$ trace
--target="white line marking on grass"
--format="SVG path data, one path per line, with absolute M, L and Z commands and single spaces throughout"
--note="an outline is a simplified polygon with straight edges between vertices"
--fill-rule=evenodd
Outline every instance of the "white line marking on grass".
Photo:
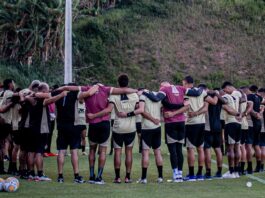
M 245 175 L 249 178 L 255 180 L 263 184 L 265 184 L 265 180 L 262 179 L 258 177 L 251 175 Z M 228 165 L 224 164 L 222 164 L 223 167 L 227 169 L 229 168 Z M 217 164 L 217 161 L 212 159 L 211 161 L 216 164 Z

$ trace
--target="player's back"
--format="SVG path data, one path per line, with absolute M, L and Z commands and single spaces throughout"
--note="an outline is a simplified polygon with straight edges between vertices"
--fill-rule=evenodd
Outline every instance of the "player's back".
M 178 86 L 172 85 L 170 86 L 166 86 L 161 88 L 160 91 L 164 93 L 165 94 L 167 99 L 169 103 L 176 104 L 183 104 L 184 102 L 184 98 L 186 90 L 183 86 Z M 174 117 L 169 118 L 165 118 L 165 123 L 180 122 L 184 122 L 185 120 L 185 118 L 184 113 L 173 116 Z M 172 111 L 172 110 L 165 108 L 163 110 L 164 112 L 168 111 Z
M 149 114 L 156 119 L 161 119 L 161 108 L 162 106 L 161 101 L 157 102 L 154 102 L 150 100 L 150 99 L 143 95 L 140 96 L 140 101 L 141 101 L 145 102 L 145 106 L 144 111 Z M 142 122 L 142 128 L 145 129 L 152 129 L 156 128 L 162 124 L 157 125 L 155 124 L 151 121 L 143 117 Z
M 237 100 L 231 95 L 227 94 L 226 94 L 222 97 L 225 99 L 226 99 L 228 107 L 229 107 L 235 110 L 236 111 L 238 111 L 236 103 Z M 234 123 L 238 123 L 238 121 L 235 117 L 234 115 L 230 115 L 229 113 L 225 112 L 225 119 L 226 117 L 225 123 L 227 124 L 236 122 Z
M 94 114 L 99 112 L 103 110 L 107 107 L 109 102 L 108 99 L 110 95 L 112 89 L 113 88 L 100 85 L 98 91 L 93 95 L 84 99 L 85 101 L 86 109 L 87 113 L 91 113 Z M 106 121 L 110 120 L 110 115 L 105 115 L 103 116 L 98 118 L 92 119 L 88 119 L 87 117 L 87 122 L 92 124 L 93 123 L 98 123 L 102 121 Z M 88 86 L 86 87 L 82 87 L 82 91 L 87 91 L 92 87 Z
M 113 103 L 114 105 L 116 115 L 115 118 L 113 127 L 113 131 L 117 133 L 128 133 L 135 132 L 136 130 L 136 121 L 135 116 L 123 118 L 121 118 L 117 116 L 118 112 L 122 112 L 127 113 L 134 111 L 137 103 L 139 102 L 139 98 L 137 94 L 135 93 L 130 94 L 112 95 L 111 95 L 109 99 L 110 103 Z
M 204 106 L 204 102 L 205 98 L 207 95 L 206 91 L 203 91 L 201 95 L 197 97 L 192 97 L 188 96 L 189 106 L 190 104 L 189 112 L 195 112 L 202 108 Z M 190 118 L 192 117 L 188 117 L 186 123 L 187 124 L 201 124 L 205 123 L 205 114 L 201 114 L 201 115 Z M 198 89 L 196 88 L 191 88 L 194 89 Z

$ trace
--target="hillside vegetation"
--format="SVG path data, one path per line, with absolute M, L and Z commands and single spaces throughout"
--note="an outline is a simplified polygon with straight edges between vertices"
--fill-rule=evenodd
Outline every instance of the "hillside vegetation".
M 100 81 L 107 84 L 116 85 L 116 76 L 122 72 L 128 73 L 131 78 L 132 85 L 139 87 L 156 88 L 161 80 L 168 80 L 178 83 L 187 73 L 193 75 L 197 82 L 201 81 L 208 83 L 211 87 L 218 86 L 224 79 L 233 81 L 236 85 L 243 85 L 255 83 L 261 86 L 265 83 L 263 76 L 265 68 L 265 2 L 260 0 L 159 0 L 122 0 L 115 8 L 102 10 L 95 16 L 87 15 L 80 13 L 76 15 L 74 25 L 74 65 L 75 81 L 81 83 L 90 83 L 94 81 Z M 5 59 L 0 67 L 0 79 L 10 75 L 15 76 L 19 73 L 26 80 L 21 80 L 20 85 L 34 78 L 39 78 L 54 83 L 61 83 L 63 72 L 63 62 L 59 59 L 52 59 L 45 63 L 35 62 L 29 67 L 12 60 L 12 63 Z M 7 66 L 10 71 L 6 72 Z

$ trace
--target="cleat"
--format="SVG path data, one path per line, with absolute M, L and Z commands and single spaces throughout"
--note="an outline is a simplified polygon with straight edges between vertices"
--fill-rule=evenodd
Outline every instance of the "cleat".
M 205 173 L 204 178 L 206 180 L 212 180 L 214 178 L 210 175 L 206 175 Z
M 39 181 L 52 181 L 50 178 L 45 175 L 43 175 L 39 177 Z
M 233 173 L 230 173 L 229 171 L 227 172 L 223 175 L 224 180 L 225 179 L 235 179 L 236 177 L 237 176 Z
M 40 181 L 40 177 L 38 176 L 36 176 L 32 179 L 37 182 Z
M 93 184 L 95 184 L 95 177 L 93 176 L 94 177 L 90 177 L 88 181 L 88 183 Z
M 115 178 L 113 182 L 113 183 L 117 184 L 121 184 L 121 179 L 119 178 Z
M 240 176 L 238 172 L 234 172 L 233 174 L 234 174 L 236 178 L 240 178 Z
M 60 179 L 58 176 L 57 181 L 59 183 L 64 183 L 64 178 L 60 177 Z
M 157 180 L 157 183 L 163 183 L 163 178 L 159 177 Z
M 214 177 L 212 178 L 217 179 L 223 179 L 223 177 L 221 173 L 216 173 Z
M 105 183 L 103 179 L 101 178 L 96 178 L 95 180 L 95 184 L 100 185 L 104 185 Z
M 147 184 L 147 179 L 140 179 L 135 183 L 142 184 Z
M 126 178 L 125 179 L 125 183 L 132 183 L 134 181 L 132 179 Z
M 196 175 L 196 180 L 199 181 L 204 181 L 205 179 L 206 178 L 202 175 Z
M 85 183 L 85 179 L 84 181 L 82 176 L 79 176 L 74 179 L 74 183 L 79 183 L 80 184 Z
M 187 175 L 184 179 L 184 181 L 188 181 L 193 182 L 197 180 L 197 177 L 193 175 L 194 176 Z

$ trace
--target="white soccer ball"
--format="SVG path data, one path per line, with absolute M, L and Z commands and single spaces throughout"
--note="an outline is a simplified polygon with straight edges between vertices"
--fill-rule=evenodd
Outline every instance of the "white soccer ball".
M 251 186 L 252 188 L 252 182 L 248 182 L 247 181 L 246 186 L 250 188 Z
M 13 177 L 10 177 L 6 179 L 4 185 L 4 190 L 7 192 L 16 192 L 18 189 L 20 184 L 19 183 L 18 179 L 17 179 Z
M 0 179 L 0 191 L 3 191 L 4 190 L 4 186 L 5 180 L 1 178 Z

